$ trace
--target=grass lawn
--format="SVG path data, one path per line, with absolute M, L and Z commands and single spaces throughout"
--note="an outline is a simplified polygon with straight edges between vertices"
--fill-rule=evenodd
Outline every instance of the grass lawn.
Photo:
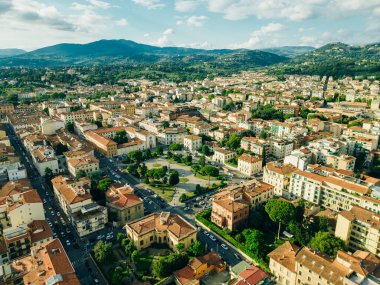
M 209 181 L 207 180 L 209 180 L 209 176 L 204 176 L 198 173 L 197 172 L 194 176 L 201 179 Z M 211 176 L 210 177 L 210 181 L 216 180 L 215 179 L 215 178 Z
M 148 185 L 147 185 L 149 189 L 150 189 L 156 193 L 158 195 L 165 199 L 166 201 L 171 202 L 173 198 L 175 191 L 175 189 L 171 187 L 159 187 Z
M 181 183 L 185 183 L 189 181 L 189 179 L 187 178 L 180 178 L 180 181 Z
M 154 162 L 153 167 L 158 168 L 162 166 L 160 163 L 155 163 Z

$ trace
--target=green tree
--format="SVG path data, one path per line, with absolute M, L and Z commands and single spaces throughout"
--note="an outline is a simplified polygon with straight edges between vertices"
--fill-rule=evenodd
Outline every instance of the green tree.
M 109 178 L 103 178 L 105 179 L 101 179 L 98 183 L 97 188 L 103 192 L 106 192 L 109 188 L 109 186 L 114 182 Z
M 279 223 L 278 230 L 278 240 L 280 237 L 281 224 L 287 224 L 295 218 L 295 207 L 290 203 L 282 200 L 276 199 L 271 199 L 266 203 L 265 208 L 265 210 L 268 214 L 271 220 L 275 222 Z
M 112 254 L 112 244 L 110 243 L 106 243 L 102 241 L 98 241 L 95 245 L 94 250 L 94 255 L 96 260 L 100 263 L 102 263 L 106 261 Z
M 232 134 L 226 143 L 226 145 L 229 149 L 234 150 L 235 150 L 240 147 L 242 137 L 239 135 L 235 133 L 236 134 Z
M 268 137 L 268 133 L 264 130 L 263 129 L 260 133 L 259 138 L 262 139 L 267 139 Z
M 168 121 L 162 121 L 161 124 L 164 128 L 169 128 L 170 124 Z
M 264 235 L 261 231 L 254 229 L 244 229 L 242 233 L 243 234 L 246 246 L 255 256 L 259 257 L 263 255 L 262 244 L 264 244 Z
M 143 163 L 142 163 L 138 166 L 137 171 L 137 173 L 141 176 L 139 177 L 144 177 L 146 175 L 147 171 L 148 170 L 146 165 Z
M 176 144 L 177 143 L 173 144 L 170 144 L 169 146 L 169 150 L 174 151 L 179 151 L 183 148 L 182 147 L 180 144 Z
M 176 246 L 175 246 L 178 251 L 180 252 L 184 251 L 185 247 L 184 243 L 183 243 L 179 242 L 181 243 L 176 244 Z
M 173 253 L 163 257 L 161 257 L 156 261 L 154 262 L 152 272 L 154 276 L 161 278 L 166 277 L 170 275 L 175 271 L 179 269 L 185 267 L 188 262 L 189 259 L 187 254 L 185 252 L 182 252 L 178 253 Z
M 155 151 L 158 155 L 162 155 L 163 154 L 163 150 L 162 146 L 157 146 Z
M 125 130 L 119 130 L 121 131 L 117 131 L 114 137 L 113 138 L 113 139 L 116 143 L 121 144 L 128 142 L 128 139 L 127 134 Z
M 179 175 L 177 171 L 172 171 L 174 172 L 170 173 L 168 182 L 170 186 L 172 186 L 176 185 L 180 182 L 179 177 Z
M 324 253 L 330 256 L 336 256 L 337 251 L 345 249 L 345 245 L 344 241 L 337 237 L 336 237 L 328 232 L 322 232 L 320 231 L 312 238 L 309 244 L 310 247 L 314 249 Z
M 210 149 L 207 145 L 203 145 L 202 148 L 201 152 L 202 152 L 203 155 L 208 156 L 212 154 L 211 150 Z
M 201 172 L 202 172 L 206 175 L 208 176 L 209 185 L 210 187 L 210 178 L 211 176 L 216 177 L 219 175 L 219 169 L 213 166 L 207 165 L 203 167 L 202 166 Z
M 142 159 L 143 155 L 141 151 L 137 150 L 135 151 L 131 151 L 133 152 L 128 153 L 128 157 L 133 161 L 136 163 L 138 163 L 142 161 Z
M 190 155 L 188 155 L 184 157 L 183 162 L 186 164 L 184 165 L 188 165 L 188 166 L 192 164 L 192 156 Z
M 199 163 L 200 166 L 204 167 L 206 163 L 206 160 L 204 155 L 202 155 L 199 159 L 198 163 Z
M 193 243 L 192 243 L 188 250 L 193 256 L 199 256 L 203 254 L 205 250 L 205 248 L 202 243 L 197 240 Z
M 72 133 L 74 133 L 74 123 L 72 122 L 67 122 L 65 125 L 65 129 Z

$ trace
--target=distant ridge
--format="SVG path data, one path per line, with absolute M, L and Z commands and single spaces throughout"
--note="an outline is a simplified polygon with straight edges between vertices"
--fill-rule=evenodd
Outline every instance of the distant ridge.
M 11 49 L 0 49 L 0 58 L 7 57 L 15 56 L 18 55 L 26 53 L 26 51 L 21 49 L 9 48 Z

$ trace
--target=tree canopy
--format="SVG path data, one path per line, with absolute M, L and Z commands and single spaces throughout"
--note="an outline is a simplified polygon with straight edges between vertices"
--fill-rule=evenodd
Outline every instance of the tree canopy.
M 310 247 L 314 249 L 324 253 L 330 256 L 336 256 L 337 251 L 345 248 L 345 244 L 344 241 L 337 237 L 336 237 L 328 232 L 324 232 L 320 231 L 312 238 L 309 244 Z
M 295 207 L 290 203 L 282 200 L 276 199 L 270 199 L 266 204 L 265 206 L 265 210 L 268 214 L 271 220 L 279 223 L 278 234 L 278 239 L 280 234 L 281 223 L 286 224 L 287 224 L 293 220 L 294 220 L 296 211 L 295 212 Z

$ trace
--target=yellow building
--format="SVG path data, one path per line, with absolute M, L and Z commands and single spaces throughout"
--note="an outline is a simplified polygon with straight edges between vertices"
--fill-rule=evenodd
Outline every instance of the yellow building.
M 1 103 L 0 106 L 0 114 L 4 114 L 9 113 L 13 111 L 14 111 L 14 105 L 12 104 L 7 104 Z
M 361 249 L 366 250 L 378 256 L 380 255 L 380 215 L 365 209 L 358 206 L 354 206 L 349 210 L 340 212 L 338 215 L 335 233 L 335 235 L 345 241 L 346 245 L 353 250 Z
M 126 224 L 125 228 L 128 236 L 133 242 L 135 246 L 139 250 L 150 246 L 155 243 L 162 244 L 167 244 L 171 249 L 176 250 L 176 244 L 182 243 L 186 250 L 197 238 L 197 229 L 180 216 L 169 212 L 162 212 L 160 213 L 154 213 Z
M 95 172 L 99 170 L 99 160 L 93 156 L 89 155 L 84 157 L 78 158 L 73 158 L 67 159 L 68 170 L 71 175 L 75 177 L 76 177 L 78 173 L 83 171 L 85 173 Z

